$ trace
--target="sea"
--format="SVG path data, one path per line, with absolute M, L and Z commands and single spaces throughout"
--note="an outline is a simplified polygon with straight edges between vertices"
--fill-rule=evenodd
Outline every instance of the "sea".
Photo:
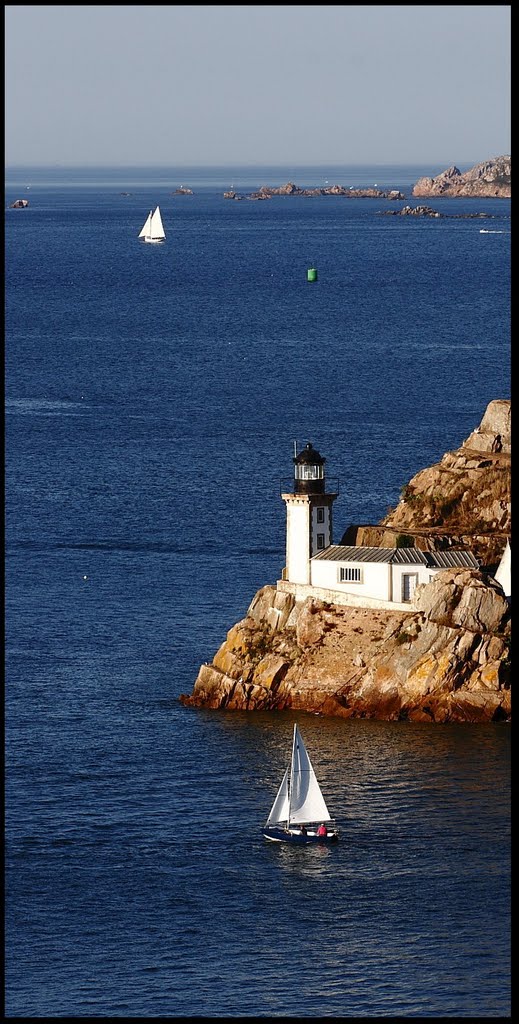
M 510 201 L 495 199 L 412 199 L 414 181 L 443 167 L 260 167 L 238 168 L 7 168 L 5 211 L 5 1018 L 510 1017 L 510 727 L 506 724 L 432 724 L 341 719 L 289 712 L 232 712 L 184 707 L 181 701 L 260 589 L 279 580 L 286 556 L 283 483 L 293 475 L 293 454 L 310 441 L 326 459 L 327 476 L 338 479 L 334 540 L 352 523 L 376 523 L 398 503 L 402 487 L 418 472 L 459 446 L 480 422 L 490 400 L 510 398 Z M 289 758 L 293 723 L 298 723 L 340 837 L 336 845 L 293 848 L 265 842 L 261 832 Z M 407 200 L 283 197 L 257 202 L 223 198 L 290 181 L 301 187 L 338 185 L 401 189 Z M 163 245 L 142 244 L 138 232 L 159 204 L 167 238 Z M 405 204 L 432 206 L 443 218 L 390 216 Z

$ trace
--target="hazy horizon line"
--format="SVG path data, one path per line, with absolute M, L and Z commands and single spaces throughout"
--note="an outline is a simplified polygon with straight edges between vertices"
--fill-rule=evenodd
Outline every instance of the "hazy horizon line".
M 471 166 L 488 161 L 511 156 L 504 153 L 494 155 L 477 160 L 464 159 L 450 162 L 445 160 L 411 161 L 407 160 L 402 162 L 395 161 L 385 162 L 371 161 L 329 162 L 325 161 L 315 162 L 295 161 L 278 163 L 274 161 L 247 162 L 183 163 L 163 162 L 147 163 L 71 163 L 21 162 L 5 164 L 5 171 L 20 168 L 60 169 L 79 170 L 92 169 L 154 168 L 221 168 L 293 167 L 297 166 L 312 167 L 362 167 L 367 165 L 375 167 L 399 167 L 426 166 L 433 163 L 448 167 L 454 164 L 467 164 Z

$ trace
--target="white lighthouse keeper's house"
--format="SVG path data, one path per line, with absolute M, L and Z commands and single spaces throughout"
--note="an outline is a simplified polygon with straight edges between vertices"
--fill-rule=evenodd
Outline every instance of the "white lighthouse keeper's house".
M 332 506 L 338 495 L 338 484 L 335 490 L 327 493 L 324 466 L 326 460 L 309 442 L 302 451 L 294 456 L 293 492 L 280 494 L 287 509 L 286 532 L 286 565 L 276 587 L 279 592 L 292 593 L 298 602 L 311 597 L 336 604 L 408 610 L 412 604 L 416 587 L 430 582 L 440 570 L 450 568 L 466 568 L 479 569 L 479 563 L 470 550 L 424 551 L 411 547 L 391 548 L 333 545 Z

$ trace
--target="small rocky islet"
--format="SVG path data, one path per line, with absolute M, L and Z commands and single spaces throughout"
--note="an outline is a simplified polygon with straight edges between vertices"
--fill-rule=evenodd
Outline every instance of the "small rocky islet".
M 509 540 L 511 525 L 510 482 L 511 432 L 511 401 L 490 401 L 481 422 L 459 449 L 445 454 L 439 464 L 423 469 L 402 489 L 400 503 L 377 525 L 349 526 L 340 543 L 386 547 L 411 545 L 423 551 L 449 551 L 470 547 L 480 563 L 481 569 L 451 568 L 440 571 L 429 583 L 418 586 L 408 611 L 333 604 L 311 596 L 302 601 L 273 584 L 262 587 L 254 596 L 243 619 L 233 626 L 211 662 L 201 666 L 191 694 L 179 696 L 185 706 L 244 711 L 289 709 L 339 717 L 438 723 L 511 722 L 510 636 L 511 626 L 510 597 L 494 577 Z

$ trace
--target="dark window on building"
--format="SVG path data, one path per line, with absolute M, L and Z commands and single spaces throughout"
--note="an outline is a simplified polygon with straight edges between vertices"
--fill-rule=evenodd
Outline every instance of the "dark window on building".
M 362 581 L 361 571 L 360 567 L 340 567 L 340 571 L 339 578 L 340 582 L 356 582 L 361 583 Z

